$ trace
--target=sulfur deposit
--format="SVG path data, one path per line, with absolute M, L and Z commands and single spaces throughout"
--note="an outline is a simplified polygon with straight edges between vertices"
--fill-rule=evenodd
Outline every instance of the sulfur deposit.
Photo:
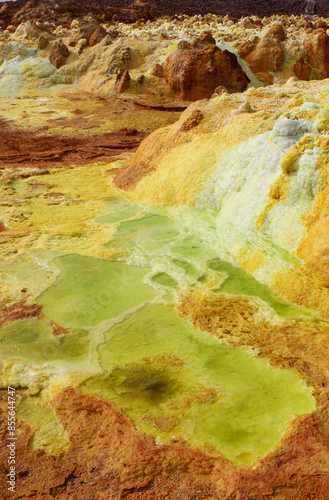
M 271 17 L 260 17 L 242 2 L 235 16 L 210 2 L 206 15 L 196 3 L 164 1 L 162 7 L 139 0 L 123 8 L 119 2 L 31 1 L 4 2 L 0 10 L 0 288 L 0 366 L 1 436 L 4 444 L 14 431 L 15 468 L 8 470 L 8 446 L 0 448 L 1 498 L 118 499 L 272 499 L 283 500 L 329 499 L 329 329 L 328 216 L 329 92 L 329 17 L 305 18 L 279 4 Z M 8 396 L 15 407 L 14 430 L 8 428 Z M 6 473 L 15 478 L 11 491 L 6 484 Z M 262 9 L 274 9 L 270 1 Z

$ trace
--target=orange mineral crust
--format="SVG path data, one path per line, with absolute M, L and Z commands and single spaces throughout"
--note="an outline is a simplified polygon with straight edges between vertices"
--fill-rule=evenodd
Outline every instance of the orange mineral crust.
M 83 396 L 76 389 L 67 388 L 54 399 L 53 406 L 70 439 L 71 449 L 65 454 L 57 457 L 29 449 L 28 443 L 32 435 L 26 426 L 19 427 L 19 441 L 17 452 L 20 458 L 17 468 L 17 475 L 20 486 L 20 495 L 4 494 L 3 498 L 27 498 L 48 499 L 55 497 L 61 499 L 95 498 L 108 499 L 130 498 L 135 499 L 176 499 L 187 498 L 214 499 L 255 498 L 260 500 L 267 496 L 292 500 L 299 498 L 313 498 L 326 499 L 329 477 L 328 432 L 317 416 L 305 417 L 295 422 L 288 436 L 282 440 L 277 450 L 261 461 L 258 467 L 252 470 L 234 467 L 227 461 L 212 453 L 188 446 L 185 442 L 178 441 L 165 445 L 156 445 L 151 437 L 139 433 L 124 413 L 112 404 L 94 396 Z M 1 453 L 3 468 L 7 457 L 4 448 Z M 7 401 L 3 397 L 3 406 Z

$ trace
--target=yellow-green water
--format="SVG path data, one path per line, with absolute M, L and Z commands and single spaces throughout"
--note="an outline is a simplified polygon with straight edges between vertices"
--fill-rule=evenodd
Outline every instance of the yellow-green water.
M 246 349 L 225 346 L 195 328 L 172 307 L 152 304 L 132 315 L 105 333 L 105 342 L 98 346 L 99 361 L 105 373 L 85 381 L 81 387 L 82 393 L 96 393 L 124 408 L 140 429 L 166 440 L 174 436 L 181 436 L 193 444 L 209 443 L 234 463 L 251 465 L 277 443 L 292 416 L 312 410 L 314 405 L 311 395 L 311 389 L 307 388 L 295 373 L 271 367 L 265 361 L 257 359 Z
M 181 436 L 193 445 L 209 444 L 234 463 L 252 466 L 262 456 L 275 448 L 294 416 L 310 412 L 315 408 L 311 390 L 295 372 L 272 367 L 266 361 L 258 359 L 247 349 L 227 346 L 196 328 L 174 308 L 180 293 L 192 292 L 210 280 L 212 293 L 242 295 L 259 298 L 281 317 L 305 317 L 312 313 L 284 300 L 245 271 L 223 259 L 221 237 L 214 214 L 186 208 L 185 213 L 161 207 L 145 207 L 119 199 L 112 199 L 105 202 L 109 213 L 97 219 L 96 223 L 109 229 L 109 240 L 98 247 L 106 251 L 119 250 L 120 257 L 109 259 L 71 253 L 54 255 L 35 252 L 39 260 L 29 263 L 30 268 L 40 268 L 34 284 L 29 273 L 23 272 L 23 264 L 2 265 L 1 270 L 10 277 L 16 273 L 19 288 L 28 284 L 38 295 L 36 299 L 46 319 L 28 318 L 17 320 L 0 329 L 2 357 L 18 359 L 36 367 L 45 367 L 54 379 L 69 385 L 71 376 L 82 392 L 98 394 L 123 408 L 133 420 L 138 429 L 154 435 L 161 443 Z M 20 404 L 19 415 L 36 421 L 37 406 L 53 419 L 51 410 L 35 396 L 29 396 Z M 38 430 L 31 445 L 37 447 L 45 441 L 44 449 L 51 450 L 49 427 L 46 437 Z M 72 332 L 54 337 L 50 321 Z M 287 264 L 290 257 L 282 254 L 265 241 L 266 248 Z M 62 444 L 66 446 L 67 438 L 61 434 Z M 47 259 L 47 266 L 37 264 Z
M 277 294 L 272 291 L 269 287 L 260 283 L 252 276 L 244 270 L 236 267 L 229 263 L 218 260 L 214 260 L 209 263 L 210 268 L 216 271 L 226 273 L 227 277 L 224 282 L 220 287 L 213 290 L 216 293 L 226 293 L 230 294 L 252 296 L 261 298 L 265 301 L 279 314 L 284 317 L 292 317 L 298 315 L 302 312 L 305 316 L 312 316 L 312 312 L 294 305 L 283 299 Z
M 22 358 L 34 364 L 54 363 L 63 362 L 72 367 L 77 363 L 81 364 L 88 359 L 89 349 L 88 331 L 80 329 L 75 331 L 69 335 L 54 336 L 52 333 L 52 327 L 43 319 L 31 317 L 17 320 L 3 326 L 0 331 L 0 343 L 2 356 L 16 358 Z
M 55 283 L 39 296 L 37 300 L 43 307 L 43 313 L 50 319 L 65 327 L 77 328 L 94 326 L 110 318 L 114 318 L 127 311 L 155 297 L 155 291 L 147 285 L 143 284 L 142 280 L 149 270 L 135 266 L 130 266 L 124 262 L 119 262 L 72 254 L 56 258 L 52 263 L 61 270 L 60 274 Z

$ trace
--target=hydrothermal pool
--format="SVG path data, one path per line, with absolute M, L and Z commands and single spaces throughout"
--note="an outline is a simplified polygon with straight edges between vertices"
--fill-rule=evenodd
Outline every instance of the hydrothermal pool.
M 310 389 L 292 372 L 271 367 L 265 361 L 257 359 L 246 349 L 225 346 L 193 327 L 171 307 L 155 304 L 150 304 L 105 332 L 104 341 L 98 348 L 99 360 L 104 374 L 92 378 L 83 383 L 81 389 L 83 393 L 95 393 L 112 401 L 126 411 L 140 429 L 164 440 L 180 436 L 196 446 L 207 442 L 236 464 L 253 465 L 259 457 L 271 450 L 280 438 L 292 416 L 314 410 L 314 404 Z
M 227 346 L 195 327 L 174 308 L 180 298 L 203 286 L 214 296 L 245 295 L 262 314 L 263 309 L 276 322 L 284 321 L 285 317 L 306 318 L 313 314 L 284 300 L 235 264 L 223 260 L 224 255 L 234 262 L 234 253 L 229 256 L 216 223 L 216 214 L 185 207 L 184 217 L 180 209 L 142 206 L 116 198 L 106 201 L 109 213 L 94 222 L 108 228 L 109 240 L 97 246 L 109 258 L 98 258 L 87 255 L 54 253 L 53 257 L 36 251 L 40 264 L 46 259 L 47 265 L 37 276 L 36 290 L 40 289 L 42 277 L 52 280 L 36 298 L 45 317 L 19 320 L 0 330 L 3 357 L 16 358 L 29 367 L 31 377 L 38 376 L 41 389 L 40 372 L 46 372 L 44 384 L 78 384 L 82 393 L 97 394 L 123 408 L 139 429 L 154 436 L 161 443 L 179 436 L 194 445 L 208 444 L 235 464 L 253 465 L 262 456 L 275 448 L 294 416 L 314 411 L 315 406 L 311 388 L 294 372 L 273 367 L 244 348 Z M 54 418 L 41 390 L 40 394 L 27 396 L 19 408 L 20 417 L 34 423 L 36 430 L 31 446 L 52 450 L 49 426 L 44 429 L 38 424 L 39 409 Z M 294 261 L 288 252 L 280 253 L 270 240 L 263 238 L 264 248 L 287 266 Z M 53 325 L 69 329 L 69 333 L 53 337 Z M 58 445 L 67 446 L 67 439 L 61 428 Z M 17 273 L 20 287 L 29 278 L 22 273 Z

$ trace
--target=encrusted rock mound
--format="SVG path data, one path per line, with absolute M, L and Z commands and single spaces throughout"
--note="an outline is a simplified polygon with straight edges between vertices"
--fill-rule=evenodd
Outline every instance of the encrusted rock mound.
M 93 32 L 90 37 L 89 40 L 89 44 L 91 47 L 96 45 L 101 42 L 106 35 L 107 33 L 105 29 L 101 26 L 98 26 Z
M 150 74 L 159 78 L 164 78 L 164 70 L 162 65 L 158 63 L 157 63 L 152 70 Z
M 259 80 L 266 84 L 273 84 L 273 77 L 270 72 L 276 73 L 280 71 L 284 61 L 284 51 L 280 42 L 285 39 L 285 33 L 281 25 L 274 25 L 266 32 L 261 36 L 259 40 L 254 42 L 248 41 L 239 45 L 238 49 L 240 57 L 246 60 L 252 72 L 257 76 Z
M 117 74 L 115 86 L 115 91 L 118 93 L 122 93 L 126 91 L 129 87 L 130 81 L 130 76 L 128 71 L 127 70 L 119 69 Z
M 52 47 L 49 55 L 49 59 L 50 61 L 57 69 L 64 65 L 70 53 L 67 47 L 62 41 L 61 39 L 54 43 Z
M 304 45 L 307 56 L 307 63 L 317 70 L 317 79 L 328 78 L 329 76 L 329 37 L 326 33 L 324 29 L 320 28 L 310 33 L 307 34 L 304 41 Z
M 209 98 L 213 95 L 215 89 L 219 86 L 225 86 L 231 93 L 244 91 L 250 81 L 237 62 L 237 59 L 235 55 L 225 50 L 220 50 L 216 45 L 211 44 L 201 47 L 179 48 L 167 57 L 164 69 L 165 78 L 172 91 L 178 95 L 183 100 L 195 101 L 200 99 Z
M 38 49 L 41 50 L 42 50 L 47 47 L 49 43 L 49 39 L 45 36 L 44 35 L 40 35 L 40 37 L 38 39 Z

